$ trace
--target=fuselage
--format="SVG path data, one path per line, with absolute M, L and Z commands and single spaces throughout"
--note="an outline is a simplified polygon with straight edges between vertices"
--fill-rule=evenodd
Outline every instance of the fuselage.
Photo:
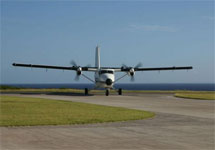
M 115 79 L 114 74 L 114 70 L 112 69 L 105 69 L 100 66 L 100 49 L 97 45 L 95 55 L 95 66 L 97 69 L 95 72 L 95 88 L 101 88 L 112 89 L 113 87 L 113 86 Z
M 96 88 L 105 88 L 112 89 L 114 84 L 115 79 L 114 70 L 110 69 L 100 69 L 96 72 L 95 73 L 95 78 Z

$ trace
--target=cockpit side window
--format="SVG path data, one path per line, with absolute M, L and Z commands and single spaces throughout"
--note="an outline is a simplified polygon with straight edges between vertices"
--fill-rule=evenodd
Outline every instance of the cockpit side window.
M 108 73 L 113 74 L 113 71 L 110 71 L 109 69 Z

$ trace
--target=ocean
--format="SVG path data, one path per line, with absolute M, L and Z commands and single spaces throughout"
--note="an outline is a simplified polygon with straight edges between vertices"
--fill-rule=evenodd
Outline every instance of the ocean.
M 215 91 L 215 84 L 211 83 L 189 83 L 169 83 L 163 84 L 165 83 L 159 84 L 148 84 L 141 83 L 137 84 L 131 83 L 124 83 L 122 84 L 118 83 L 120 84 L 116 84 L 113 86 L 117 89 L 121 88 L 125 90 L 184 90 L 203 91 Z M 2 84 L 12 86 L 23 88 L 67 88 L 82 89 L 86 88 L 91 89 L 93 89 L 94 85 L 92 84 Z

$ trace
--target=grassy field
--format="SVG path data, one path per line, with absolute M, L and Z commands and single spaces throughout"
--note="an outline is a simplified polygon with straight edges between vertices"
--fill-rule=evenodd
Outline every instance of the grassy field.
M 215 100 L 215 92 L 185 92 L 183 93 L 176 93 L 175 95 L 176 97 L 185 98 L 195 99 L 208 100 Z
M 117 107 L 104 106 L 92 104 L 64 101 L 53 100 L 36 98 L 28 98 L 5 96 L 0 96 L 0 105 L 1 109 L 0 118 L 0 126 L 22 126 L 45 125 L 56 125 L 79 124 L 98 123 L 107 122 L 122 121 L 131 120 L 135 120 L 148 118 L 154 116 L 154 113 L 150 112 L 129 109 Z

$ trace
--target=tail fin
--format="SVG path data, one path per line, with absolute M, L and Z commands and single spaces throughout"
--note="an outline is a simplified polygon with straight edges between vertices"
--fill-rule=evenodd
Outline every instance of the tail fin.
M 100 68 L 100 50 L 99 46 L 96 47 L 95 60 L 95 68 L 96 66 L 99 70 Z

